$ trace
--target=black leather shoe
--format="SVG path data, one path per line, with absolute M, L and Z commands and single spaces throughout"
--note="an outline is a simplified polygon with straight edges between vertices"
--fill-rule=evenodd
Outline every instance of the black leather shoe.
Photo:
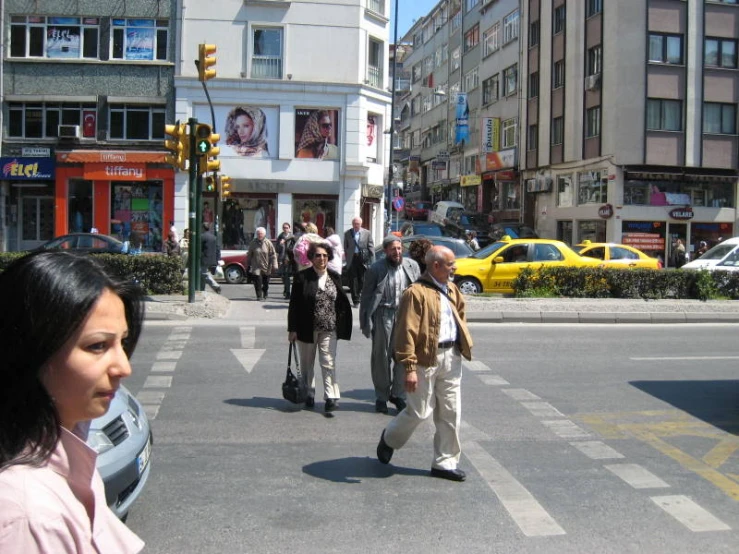
M 394 452 L 394 449 L 388 446 L 384 439 L 384 429 L 377 447 L 377 457 L 380 462 L 387 465 L 390 461 Z
M 325 412 L 327 413 L 335 411 L 338 407 L 338 405 L 335 399 L 330 398 L 326 400 L 325 405 Z
M 380 400 L 376 400 L 375 407 L 376 412 L 386 414 L 388 413 L 388 409 L 387 404 L 386 402 Z
M 458 482 L 462 482 L 466 480 L 466 473 L 459 469 L 446 470 L 442 469 L 432 468 L 430 474 L 433 477 L 445 479 Z
M 314 397 L 310 396 L 309 396 L 306 398 L 305 405 L 306 408 L 313 408 L 315 404 L 315 400 Z
M 395 397 L 390 397 L 390 402 L 395 405 L 398 412 L 400 412 L 404 409 L 405 409 L 407 404 L 406 403 L 403 399 Z

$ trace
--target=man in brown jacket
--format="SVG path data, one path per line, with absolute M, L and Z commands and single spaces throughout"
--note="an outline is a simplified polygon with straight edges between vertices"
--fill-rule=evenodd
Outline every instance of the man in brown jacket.
M 384 464 L 389 463 L 395 449 L 402 448 L 418 425 L 433 414 L 436 428 L 434 440 L 434 458 L 430 476 L 463 482 L 467 476 L 458 466 L 461 454 L 459 427 L 461 420 L 461 388 L 462 356 L 470 361 L 472 340 L 465 323 L 465 302 L 463 296 L 450 279 L 456 269 L 454 253 L 446 247 L 434 246 L 428 252 L 425 260 L 427 269 L 420 279 L 405 290 L 399 307 L 394 335 L 395 361 L 405 366 L 406 378 L 407 406 L 387 426 L 381 436 L 377 449 L 377 458 Z
M 270 275 L 278 269 L 276 252 L 270 240 L 266 238 L 266 229 L 259 226 L 256 230 L 255 237 L 249 245 L 247 253 L 250 270 L 254 284 L 257 300 L 261 301 L 266 300 L 268 294 Z

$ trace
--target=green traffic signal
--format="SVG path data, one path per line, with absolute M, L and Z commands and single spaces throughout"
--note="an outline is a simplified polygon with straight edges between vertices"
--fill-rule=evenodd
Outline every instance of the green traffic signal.
M 200 155 L 204 155 L 210 151 L 212 146 L 210 141 L 206 139 L 201 139 L 197 141 L 196 146 L 197 151 Z

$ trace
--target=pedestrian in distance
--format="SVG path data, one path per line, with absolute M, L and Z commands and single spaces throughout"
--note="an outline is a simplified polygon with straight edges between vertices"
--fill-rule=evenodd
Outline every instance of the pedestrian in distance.
M 405 367 L 405 387 L 407 394 L 407 406 L 383 429 L 377 449 L 377 458 L 383 464 L 389 463 L 395 450 L 403 447 L 419 424 L 432 416 L 435 425 L 434 456 L 430 476 L 463 482 L 467 475 L 458 467 L 461 454 L 460 437 L 462 356 L 471 361 L 472 340 L 465 321 L 465 301 L 459 289 L 450 281 L 456 268 L 454 253 L 446 247 L 434 246 L 428 251 L 426 259 L 427 271 L 404 292 L 396 319 L 394 338 L 395 361 Z
M 86 444 L 90 421 L 106 414 L 122 380 L 131 374 L 130 358 L 135 348 L 142 328 L 144 309 L 140 288 L 110 277 L 93 258 L 60 251 L 44 251 L 30 254 L 14 261 L 0 276 L 0 310 L 4 314 L 0 324 L 0 468 L 0 552 L 31 554 L 51 553 L 58 554 L 111 552 L 127 554 L 141 552 L 145 544 L 118 519 L 108 506 L 103 482 L 95 466 L 97 453 Z
M 255 236 L 248 247 L 247 254 L 249 262 L 249 266 L 255 289 L 257 301 L 265 301 L 268 295 L 270 277 L 278 268 L 277 255 L 275 249 L 270 240 L 266 238 L 266 230 L 263 226 L 256 229 Z
M 283 297 L 288 300 L 290 296 L 291 277 L 293 261 L 292 260 L 292 250 L 295 244 L 295 238 L 292 233 L 290 224 L 286 222 L 282 224 L 282 231 L 277 238 L 277 251 L 278 265 L 280 269 L 283 283 Z
M 310 243 L 307 255 L 313 266 L 296 274 L 292 288 L 288 312 L 288 339 L 291 343 L 296 341 L 304 380 L 308 391 L 306 407 L 313 408 L 315 401 L 315 389 L 314 366 L 317 353 L 322 373 L 325 404 L 325 412 L 330 413 L 337 409 L 340 392 L 336 374 L 336 360 L 337 340 L 350 340 L 352 331 L 352 310 L 346 295 L 342 293 L 341 279 L 339 274 L 328 268 L 328 263 L 334 254 L 329 243 Z
M 216 237 L 212 231 L 210 222 L 203 222 L 203 232 L 201 238 L 201 258 L 200 263 L 201 277 L 200 290 L 204 292 L 206 282 L 216 293 L 221 294 L 221 287 L 216 281 L 214 277 L 215 271 L 221 256 Z
M 326 240 L 332 247 L 334 254 L 333 258 L 329 262 L 329 268 L 341 275 L 343 267 L 344 251 L 342 244 L 342 240 L 332 226 L 326 226 Z
M 363 289 L 364 279 L 365 272 L 374 261 L 374 244 L 372 236 L 369 230 L 362 228 L 362 219 L 356 216 L 352 221 L 352 228 L 346 231 L 344 235 L 344 250 L 346 258 L 346 263 L 350 281 L 350 290 L 353 306 L 357 307 L 359 303 L 361 293 Z
M 399 413 L 405 408 L 405 370 L 400 364 L 393 364 L 393 335 L 397 311 L 403 291 L 420 277 L 420 270 L 416 262 L 403 256 L 401 238 L 391 235 L 382 240 L 385 258 L 374 263 L 365 274 L 359 313 L 360 327 L 364 336 L 372 339 L 371 374 L 375 392 L 375 408 L 377 413 L 388 413 L 387 401 L 393 403 Z
M 167 239 L 164 244 L 164 253 L 169 257 L 181 257 L 181 251 L 179 243 L 176 236 L 176 232 L 170 231 Z

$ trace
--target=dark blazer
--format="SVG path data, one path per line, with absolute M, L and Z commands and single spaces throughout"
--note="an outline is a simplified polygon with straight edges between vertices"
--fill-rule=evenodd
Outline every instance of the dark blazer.
M 347 265 L 350 265 L 353 257 L 356 245 L 359 245 L 360 250 L 365 249 L 369 251 L 369 261 L 363 265 L 368 268 L 374 260 L 374 242 L 371 233 L 367 229 L 361 228 L 360 231 L 359 241 L 355 244 L 354 237 L 354 232 L 353 228 L 351 228 L 344 233 L 344 249 Z
M 361 296 L 359 317 L 360 319 L 360 327 L 365 334 L 371 331 L 372 327 L 372 319 L 374 314 L 382 299 L 389 268 L 386 258 L 374 263 L 365 274 L 363 290 Z M 407 257 L 402 257 L 401 266 L 406 276 L 408 286 L 420 278 L 421 273 L 418 264 L 413 260 Z
M 288 312 L 288 332 L 296 332 L 299 341 L 309 343 L 313 343 L 315 302 L 318 289 L 318 276 L 315 269 L 311 267 L 296 274 L 293 280 Z M 341 275 L 328 268 L 328 276 L 333 282 L 337 291 L 335 306 L 337 323 L 336 333 L 338 339 L 350 340 L 353 326 L 351 306 L 341 284 Z
M 216 266 L 220 257 L 220 251 L 217 246 L 217 241 L 213 231 L 203 231 L 201 238 L 201 267 L 208 268 Z

